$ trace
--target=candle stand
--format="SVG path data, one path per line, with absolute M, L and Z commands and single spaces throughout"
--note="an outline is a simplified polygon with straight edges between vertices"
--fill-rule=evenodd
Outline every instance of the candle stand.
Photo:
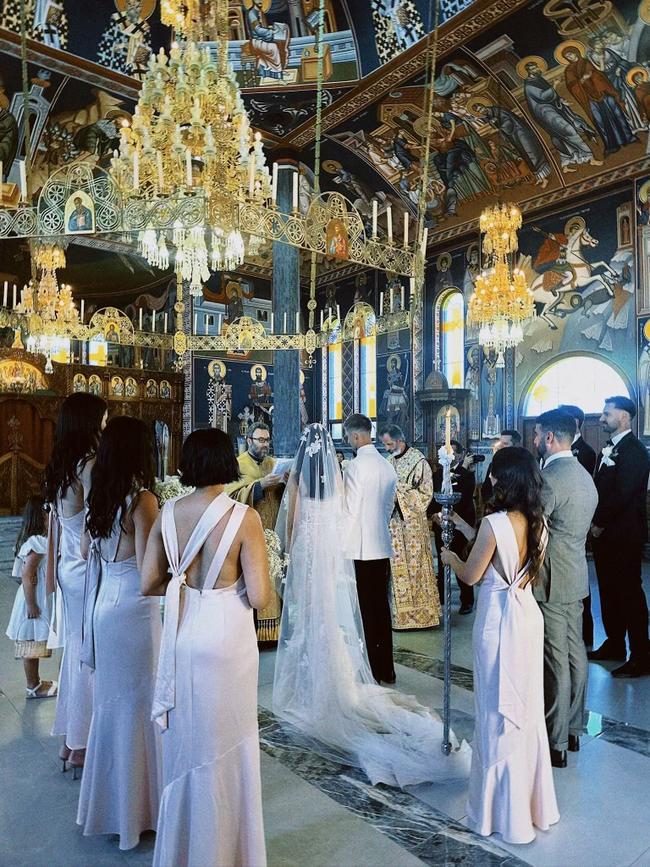
M 451 570 L 450 565 L 444 565 L 444 598 L 443 602 L 444 656 L 443 703 L 443 735 L 442 750 L 445 755 L 450 755 L 452 750 L 450 738 L 451 690 Z M 443 479 L 441 491 L 434 495 L 436 502 L 442 506 L 441 518 L 442 541 L 445 548 L 449 548 L 453 538 L 454 528 L 452 516 L 454 505 L 460 500 L 461 495 L 453 492 L 450 469 L 453 458 L 453 454 L 448 446 L 442 446 L 438 453 L 438 458 L 443 470 Z

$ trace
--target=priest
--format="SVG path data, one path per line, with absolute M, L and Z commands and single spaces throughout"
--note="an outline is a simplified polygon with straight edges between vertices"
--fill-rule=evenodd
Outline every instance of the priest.
M 237 501 L 253 507 L 259 514 L 264 529 L 274 530 L 282 496 L 284 477 L 273 472 L 275 461 L 269 454 L 271 439 L 269 428 L 264 422 L 252 422 L 246 436 L 247 451 L 238 456 L 240 480 L 225 487 L 226 493 Z M 272 642 L 278 640 L 281 610 L 280 599 L 272 588 L 272 599 L 267 607 L 256 612 L 256 626 L 258 642 Z
M 393 628 L 400 630 L 426 628 L 438 626 L 440 618 L 440 603 L 434 570 L 430 535 L 426 512 L 433 495 L 433 483 L 431 469 L 425 457 L 419 450 L 408 446 L 402 429 L 396 425 L 388 425 L 381 434 L 381 438 L 389 454 L 389 461 L 393 466 L 398 477 L 396 501 L 390 525 L 394 556 L 391 561 L 392 585 L 391 607 Z

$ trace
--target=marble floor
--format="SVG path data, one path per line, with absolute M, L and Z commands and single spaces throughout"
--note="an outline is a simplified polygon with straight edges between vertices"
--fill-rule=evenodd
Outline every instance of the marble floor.
M 579 754 L 570 754 L 569 767 L 554 773 L 562 819 L 558 825 L 527 846 L 511 846 L 496 838 L 479 838 L 464 826 L 466 784 L 424 785 L 404 793 L 384 786 L 371 787 L 360 770 L 315 756 L 292 728 L 275 717 L 271 709 L 274 651 L 261 654 L 259 705 L 265 821 L 269 867 L 414 867 L 419 864 L 464 867 L 520 867 L 525 864 L 546 867 L 650 867 L 650 677 L 628 682 L 613 680 L 605 666 L 591 664 L 589 691 L 589 733 Z M 54 740 L 48 735 L 54 711 L 54 700 L 25 701 L 22 665 L 13 659 L 12 643 L 7 638 L 0 646 L 0 863 L 4 867 L 102 867 L 106 865 L 150 865 L 154 835 L 145 835 L 136 849 L 120 853 L 111 838 L 83 838 L 74 823 L 79 782 L 60 772 Z M 442 704 L 441 630 L 395 633 L 397 687 L 439 711 Z M 473 725 L 471 654 L 472 617 L 453 617 L 452 723 L 457 734 L 471 740 Z M 16 520 L 0 518 L 0 622 L 3 634 L 17 585 L 10 579 L 11 547 L 18 528 Z M 43 674 L 56 676 L 57 658 L 44 663 Z M 598 605 L 594 599 L 595 618 L 599 625 Z

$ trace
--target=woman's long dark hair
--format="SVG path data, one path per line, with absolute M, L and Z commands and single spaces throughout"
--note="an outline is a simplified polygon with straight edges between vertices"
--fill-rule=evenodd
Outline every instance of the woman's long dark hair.
M 95 452 L 100 434 L 101 423 L 107 408 L 106 402 L 100 397 L 84 393 L 75 393 L 65 399 L 60 410 L 55 430 L 53 447 L 50 459 L 45 471 L 45 495 L 48 503 L 54 503 L 58 497 L 65 496 L 67 489 L 77 481 L 79 469 Z
M 527 552 L 530 563 L 528 575 L 522 585 L 526 585 L 535 579 L 544 560 L 546 528 L 541 494 L 543 481 L 539 466 L 531 453 L 523 447 L 514 446 L 502 448 L 494 454 L 490 471 L 495 480 L 492 497 L 486 506 L 485 513 L 489 514 L 501 511 L 518 511 L 526 517 L 528 525 L 527 540 Z
M 96 457 L 91 474 L 91 487 L 87 503 L 86 528 L 94 538 L 109 538 L 117 515 L 122 524 L 126 516 L 126 498 L 142 488 L 152 489 L 155 479 L 155 466 L 153 433 L 143 421 L 128 416 L 119 416 L 111 419 L 103 432 L 97 448 Z
M 24 543 L 29 537 L 36 535 L 47 536 L 47 528 L 46 517 L 44 512 L 45 504 L 45 498 L 41 495 L 31 495 L 28 500 L 23 513 L 22 524 L 21 529 L 15 547 L 16 556 Z

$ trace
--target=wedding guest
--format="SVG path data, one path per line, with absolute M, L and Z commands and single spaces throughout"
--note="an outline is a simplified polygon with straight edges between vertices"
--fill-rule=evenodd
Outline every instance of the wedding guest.
M 6 634 L 15 644 L 15 659 L 22 659 L 26 682 L 26 698 L 33 699 L 57 696 L 57 681 L 41 681 L 39 674 L 39 662 L 41 658 L 49 658 L 53 652 L 47 646 L 49 633 L 50 603 L 46 589 L 47 519 L 44 497 L 34 494 L 28 500 L 24 511 L 22 524 L 18 539 L 15 562 L 13 572 L 20 570 L 21 584 L 16 594 Z
M 574 419 L 576 427 L 571 449 L 573 454 L 592 478 L 595 471 L 597 458 L 595 450 L 582 438 L 582 426 L 584 422 L 584 413 L 580 407 L 573 405 L 560 405 L 559 409 L 567 413 Z M 591 596 L 589 592 L 583 600 L 582 634 L 584 643 L 588 648 L 593 645 L 594 628 L 591 607 Z
M 238 456 L 238 473 L 226 489 L 227 494 L 239 502 L 251 506 L 258 512 L 264 529 L 274 530 L 284 487 L 284 476 L 274 473 L 275 459 L 270 455 L 271 435 L 268 425 L 262 422 L 251 422 L 246 438 L 247 450 Z M 257 611 L 255 619 L 258 641 L 262 642 L 277 641 L 279 633 L 281 610 L 280 600 L 274 588 L 271 588 L 271 595 L 268 606 L 263 610 Z
M 390 523 L 390 530 L 394 553 L 390 566 L 391 574 L 391 598 L 392 624 L 394 629 L 413 629 L 437 626 L 440 620 L 440 606 L 432 556 L 430 534 L 427 519 L 427 508 L 433 495 L 433 483 L 431 469 L 423 453 L 408 445 L 403 430 L 396 425 L 390 425 L 380 435 L 389 455 L 388 460 L 397 473 L 397 495 Z
M 548 530 L 548 544 L 545 560 L 532 590 L 544 617 L 544 690 L 547 728 L 553 767 L 565 767 L 567 763 L 566 751 L 578 752 L 579 737 L 584 731 L 584 715 L 588 668 L 586 650 L 582 635 L 583 599 L 588 595 L 588 571 L 585 550 L 586 539 L 598 501 L 598 495 L 591 476 L 573 455 L 571 449 L 575 429 L 573 416 L 558 409 L 541 414 L 536 420 L 534 444 L 544 462 L 542 473 L 544 484 L 542 495 Z
M 60 646 L 63 633 L 65 642 L 61 667 L 58 698 L 52 734 L 65 737 L 59 753 L 65 771 L 67 761 L 75 770 L 83 765 L 92 713 L 92 678 L 90 670 L 80 663 L 86 561 L 81 557 L 81 540 L 84 524 L 84 501 L 90 486 L 90 474 L 100 433 L 106 422 L 108 405 L 101 397 L 85 393 L 76 393 L 67 397 L 62 404 L 55 430 L 52 454 L 45 471 L 45 492 L 51 511 L 48 539 L 47 592 L 60 591 L 62 599 L 63 624 L 54 623 L 54 643 Z
M 344 430 L 348 444 L 356 451 L 356 457 L 347 464 L 344 473 L 344 483 L 346 508 L 350 521 L 349 529 L 343 544 L 345 556 L 354 560 L 359 603 L 370 666 L 376 680 L 391 684 L 395 681 L 389 596 L 390 558 L 394 555 L 389 525 L 395 502 L 397 478 L 394 468 L 379 454 L 371 439 L 372 424 L 369 418 L 360 414 L 352 414 L 344 423 Z
M 176 865 L 266 865 L 262 812 L 257 704 L 258 656 L 252 608 L 265 609 L 270 599 L 268 560 L 261 520 L 255 510 L 228 498 L 223 487 L 237 478 L 238 465 L 230 438 L 217 428 L 192 432 L 183 445 L 180 466 L 182 483 L 197 488 L 193 493 L 166 503 L 152 530 L 147 547 L 142 576 L 142 593 L 153 596 L 166 595 L 164 628 L 152 715 L 163 730 L 163 789 L 153 867 Z
M 156 829 L 161 786 L 159 731 L 150 718 L 155 673 L 161 634 L 160 610 L 156 600 L 140 595 L 140 575 L 148 536 L 158 512 L 158 502 L 151 490 L 155 479 L 153 432 L 139 419 L 123 416 L 109 420 L 100 440 L 91 478 L 85 533 L 81 552 L 88 556 L 82 662 L 94 671 L 93 711 L 77 816 L 85 836 L 97 834 L 118 834 L 120 849 L 127 850 L 137 846 L 142 832 Z
M 571 451 L 588 473 L 593 478 L 597 460 L 595 450 L 586 442 L 582 436 L 582 428 L 584 421 L 585 415 L 583 411 L 580 407 L 573 405 L 563 405 L 558 406 L 559 410 L 571 416 L 575 424 L 575 430 L 571 446 Z
M 454 461 L 451 468 L 452 488 L 454 493 L 460 494 L 461 498 L 454 508 L 456 514 L 470 525 L 474 527 L 476 520 L 476 512 L 474 500 L 474 495 L 476 484 L 475 474 L 464 465 L 465 451 L 461 443 L 455 440 L 451 440 L 451 444 L 454 455 Z M 438 555 L 438 574 L 437 583 L 440 599 L 444 601 L 444 572 L 440 554 L 443 548 L 442 539 L 442 533 L 439 516 L 442 507 L 438 506 L 432 526 Z M 473 587 L 467 585 L 455 576 L 460 592 L 460 600 L 459 615 L 466 615 L 472 612 L 474 604 L 474 592 Z M 466 542 L 461 532 L 455 532 L 450 548 L 461 557 L 466 547 Z M 436 490 L 440 491 L 442 484 L 442 476 L 440 475 Z
M 468 585 L 482 581 L 473 631 L 475 728 L 467 810 L 469 828 L 484 836 L 498 832 L 506 842 L 526 844 L 535 838 L 535 827 L 546 830 L 559 820 L 544 716 L 543 673 L 544 623 L 531 589 L 544 558 L 544 520 L 541 494 L 543 482 L 534 456 L 520 446 L 498 449 L 491 464 L 492 497 L 467 562 L 445 548 L 441 556 Z
M 514 429 L 505 429 L 501 431 L 499 438 L 493 443 L 493 454 L 502 448 L 517 446 L 521 445 L 522 439 L 520 433 Z M 491 470 L 491 464 L 486 471 L 486 475 L 481 487 L 481 499 L 484 505 L 489 501 L 492 495 Z
M 610 437 L 602 451 L 595 476 L 595 482 L 599 498 L 591 529 L 593 551 L 598 581 L 602 617 L 607 639 L 598 649 L 587 654 L 594 661 L 611 660 L 624 661 L 626 657 L 626 634 L 629 641 L 630 657 L 624 664 L 611 672 L 616 678 L 634 678 L 650 673 L 648 634 L 648 609 L 641 576 L 642 549 L 647 537 L 646 495 L 650 463 L 646 448 L 631 431 L 631 423 L 636 413 L 635 402 L 624 396 L 614 396 L 607 399 L 600 419 L 603 429 Z

